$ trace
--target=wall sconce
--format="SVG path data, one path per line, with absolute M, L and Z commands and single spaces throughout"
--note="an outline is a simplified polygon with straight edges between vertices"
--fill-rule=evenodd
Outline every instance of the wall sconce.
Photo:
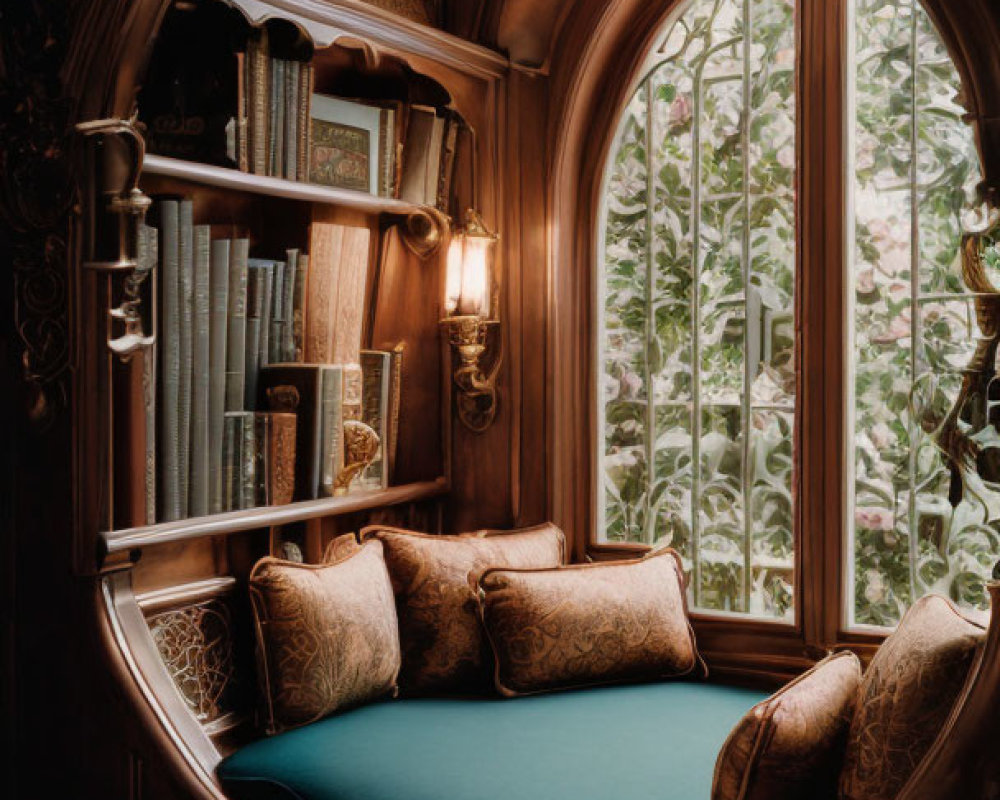
M 445 306 L 446 316 L 441 322 L 448 332 L 449 341 L 460 357 L 452 378 L 457 388 L 456 405 L 459 418 L 466 428 L 476 433 L 486 431 L 495 419 L 497 405 L 496 378 L 499 367 L 499 359 L 487 373 L 479 363 L 486 349 L 488 329 L 499 324 L 499 320 L 491 318 L 491 271 L 493 251 L 498 236 L 488 230 L 482 218 L 476 211 L 470 209 L 465 212 L 464 225 L 453 231 L 448 251 Z

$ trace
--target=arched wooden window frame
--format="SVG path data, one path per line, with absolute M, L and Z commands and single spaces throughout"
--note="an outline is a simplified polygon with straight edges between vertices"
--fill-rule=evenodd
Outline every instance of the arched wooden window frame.
M 882 638 L 879 634 L 847 631 L 844 625 L 845 494 L 844 358 L 844 245 L 845 67 L 847 50 L 847 0 L 800 4 L 798 39 L 798 191 L 797 306 L 799 434 L 796 489 L 795 575 L 796 615 L 794 623 L 730 620 L 694 615 L 699 641 L 718 672 L 732 670 L 778 676 L 792 673 L 830 647 L 847 646 L 870 652 Z M 552 459 L 550 501 L 553 518 L 576 535 L 574 556 L 602 559 L 633 555 L 644 546 L 595 543 L 596 436 L 595 285 L 603 171 L 615 137 L 614 126 L 630 96 L 648 52 L 666 23 L 687 1 L 597 0 L 582 5 L 564 27 L 552 58 L 553 100 L 549 138 L 553 144 L 550 263 L 552 383 L 548 412 Z M 991 8 L 990 0 L 922 0 L 950 53 L 962 79 L 964 104 L 976 133 L 983 170 L 983 194 L 992 206 L 1000 205 L 1000 65 L 993 56 L 1000 44 L 1000 9 Z

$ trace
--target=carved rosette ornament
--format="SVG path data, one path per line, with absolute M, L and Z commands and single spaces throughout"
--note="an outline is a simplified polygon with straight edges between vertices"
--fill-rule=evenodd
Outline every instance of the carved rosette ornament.
M 37 0 L 29 2 L 6 4 L 0 29 L 0 212 L 5 230 L 0 240 L 12 267 L 13 312 L 10 318 L 20 344 L 27 417 L 41 427 L 55 419 L 68 404 L 69 344 L 68 254 L 71 242 L 70 213 L 75 195 L 69 147 L 72 104 L 64 95 L 60 72 L 65 58 L 71 21 L 64 2 Z

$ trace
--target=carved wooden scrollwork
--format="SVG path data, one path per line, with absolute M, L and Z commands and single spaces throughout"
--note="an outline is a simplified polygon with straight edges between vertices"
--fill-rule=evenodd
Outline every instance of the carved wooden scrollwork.
M 152 637 L 169 674 L 194 715 L 204 725 L 219 719 L 227 710 L 225 700 L 235 674 L 231 617 L 228 606 L 221 599 L 213 600 L 156 614 L 147 619 Z
M 13 284 L 13 324 L 22 349 L 23 377 L 27 385 L 27 417 L 40 426 L 55 419 L 68 402 L 68 370 L 70 362 L 67 253 L 71 243 L 69 215 L 75 197 L 68 130 L 73 109 L 70 100 L 63 96 L 61 70 L 70 34 L 70 20 L 63 3 L 53 1 L 7 4 L 0 29 L 0 50 L 4 67 L 0 80 L 0 210 L 6 229 Z

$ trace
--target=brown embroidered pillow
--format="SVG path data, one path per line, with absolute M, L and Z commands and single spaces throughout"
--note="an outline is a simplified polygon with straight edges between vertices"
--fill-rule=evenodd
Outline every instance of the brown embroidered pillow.
M 256 624 L 261 682 L 266 703 L 269 733 L 301 725 L 394 692 L 400 663 L 397 621 L 390 583 L 379 542 L 371 542 L 337 563 L 326 565 L 308 565 L 264 557 L 251 572 L 249 583 Z
M 854 709 L 861 678 L 860 662 L 852 652 L 842 652 L 828 657 L 749 711 L 733 730 L 718 756 L 713 783 L 712 800 L 816 800 L 834 797 L 837 777 L 841 765 L 845 740 Z
M 329 541 L 324 550 L 322 558 L 322 563 L 327 564 L 335 563 L 344 559 L 358 551 L 361 547 L 354 533 L 345 533 L 335 537 Z
M 964 683 L 977 648 L 982 640 L 983 629 L 963 618 L 955 607 L 945 598 L 931 595 L 919 600 L 906 614 L 897 628 L 880 647 L 863 678 L 856 712 L 851 724 L 840 782 L 840 797 L 844 800 L 893 800 L 929 749 L 945 722 Z
M 412 694 L 443 692 L 488 692 L 491 686 L 488 649 L 483 639 L 474 589 L 469 580 L 470 573 L 476 576 L 490 566 L 535 567 L 558 566 L 563 560 L 565 539 L 561 530 L 550 524 L 507 532 L 487 531 L 458 535 L 429 535 L 374 525 L 361 531 L 362 541 L 376 539 L 382 542 L 396 600 L 402 653 L 400 688 Z
M 495 685 L 505 697 L 604 683 L 644 680 L 705 673 L 687 617 L 683 571 L 676 552 L 663 549 L 638 561 L 577 565 L 544 570 L 490 569 L 480 578 L 480 604 L 485 630 L 495 652 Z

